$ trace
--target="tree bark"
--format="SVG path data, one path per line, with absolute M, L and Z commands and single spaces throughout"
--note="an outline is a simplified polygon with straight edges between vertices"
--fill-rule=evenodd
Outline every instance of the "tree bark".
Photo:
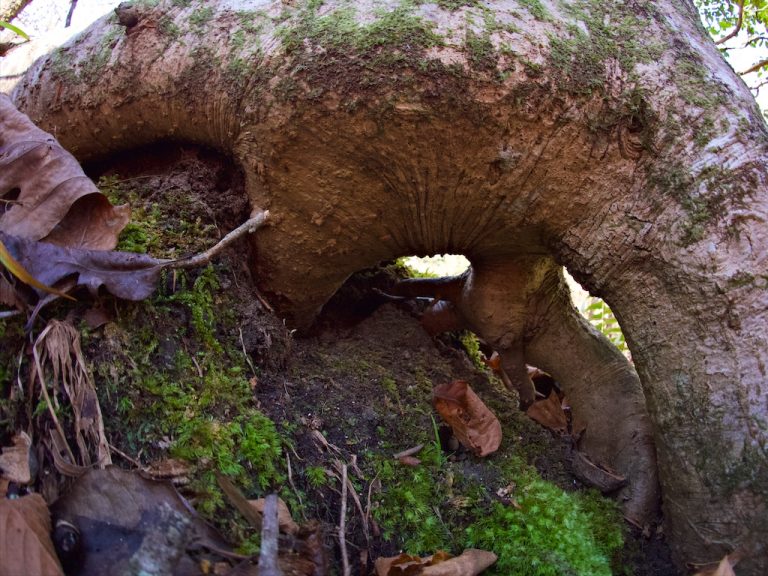
M 305 327 L 350 273 L 380 261 L 409 254 L 464 253 L 479 274 L 490 263 L 522 255 L 541 255 L 567 267 L 589 290 L 611 304 L 627 337 L 646 399 L 657 450 L 667 533 L 677 562 L 710 562 L 737 548 L 747 553 L 737 572 L 758 575 L 768 573 L 768 458 L 765 451 L 768 434 L 768 324 L 767 131 L 750 92 L 724 61 L 702 27 L 691 0 L 524 2 L 505 0 L 449 8 L 410 0 L 363 6 L 341 0 L 262 3 L 230 2 L 182 7 L 169 1 L 143 8 L 137 25 L 127 31 L 106 18 L 64 49 L 35 65 L 14 95 L 23 110 L 83 160 L 167 137 L 200 142 L 228 151 L 243 167 L 252 204 L 270 211 L 272 225 L 257 232 L 255 266 L 261 287 L 297 325 Z M 565 306 L 529 352 L 556 370 L 566 370 L 546 348 L 566 343 L 573 333 L 588 350 L 591 346 Z M 605 362 L 595 373 L 593 387 L 611 377 L 611 361 L 597 347 L 588 356 Z

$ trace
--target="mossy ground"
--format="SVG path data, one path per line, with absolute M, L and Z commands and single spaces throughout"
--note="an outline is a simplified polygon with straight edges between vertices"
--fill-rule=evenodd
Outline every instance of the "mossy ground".
M 296 339 L 253 295 L 247 262 L 248 244 L 242 243 L 206 269 L 164 278 L 157 294 L 149 301 L 128 304 L 106 296 L 94 303 L 85 295 L 73 310 L 68 304 L 45 312 L 47 317 L 69 315 L 82 332 L 85 353 L 93 369 L 110 444 L 145 465 L 170 456 L 191 464 L 190 481 L 181 491 L 244 552 L 254 552 L 259 537 L 225 500 L 215 481 L 215 472 L 224 473 L 251 498 L 276 490 L 290 507 L 297 522 L 318 518 L 325 527 L 333 564 L 340 562 L 334 532 L 340 508 L 339 463 L 348 463 L 351 482 L 369 516 L 368 525 L 350 501 L 346 533 L 351 551 L 368 550 L 370 559 L 403 551 L 427 554 L 441 548 L 456 553 L 471 545 L 494 550 L 501 559 L 487 574 L 629 574 L 635 561 L 622 545 L 629 533 L 615 504 L 577 485 L 564 466 L 564 443 L 516 411 L 517 401 L 477 360 L 479 352 L 470 336 L 429 338 L 407 304 L 370 304 L 370 285 L 386 286 L 390 272 L 374 271 L 354 278 L 328 307 L 314 334 Z M 203 250 L 247 216 L 240 180 L 225 160 L 198 150 L 171 148 L 161 161 L 139 161 L 140 154 L 93 169 L 114 201 L 130 201 L 136 219 L 120 240 L 123 247 L 168 257 Z M 432 386 L 455 379 L 466 379 L 502 422 L 504 439 L 500 452 L 482 460 L 463 449 L 446 450 L 445 431 L 431 405 Z M 0 433 L 4 446 L 12 432 L 25 424 L 25 403 L 12 399 L 19 352 L 25 348 L 20 322 L 0 323 L 2 395 L 0 406 Z M 418 467 L 403 466 L 392 454 L 422 443 Z M 87 327 L 87 311 L 96 306 L 110 321 L 97 327 Z M 131 462 L 115 455 L 116 464 L 131 467 Z M 146 158 L 159 156 L 155 149 Z

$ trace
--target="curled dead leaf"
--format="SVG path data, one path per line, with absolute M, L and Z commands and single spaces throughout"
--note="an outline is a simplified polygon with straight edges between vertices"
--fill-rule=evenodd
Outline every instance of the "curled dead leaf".
M 128 222 L 131 210 L 126 206 L 114 207 L 82 170 L 77 160 L 60 145 L 52 135 L 36 127 L 27 116 L 16 110 L 8 96 L 0 93 L 0 198 L 10 202 L 0 203 L 0 231 L 18 237 L 74 247 L 102 250 L 110 250 L 116 247 L 118 235 Z
M 436 386 L 433 390 L 433 404 L 440 415 L 451 427 L 458 440 L 466 447 L 479 456 L 485 456 L 497 450 L 500 445 L 502 437 L 501 425 L 496 417 L 464 381 L 455 381 L 450 383 Z
M 291 535 L 297 534 L 299 530 L 299 525 L 294 521 L 286 503 L 282 499 L 278 498 L 277 501 L 277 511 L 278 523 L 280 532 Z M 263 516 L 266 502 L 266 499 L 261 498 L 254 500 L 248 500 L 249 504 L 260 514 Z
M 557 393 L 553 390 L 546 399 L 536 401 L 526 410 L 526 414 L 531 418 L 543 426 L 551 430 L 560 434 L 567 433 L 568 424 L 566 416 Z

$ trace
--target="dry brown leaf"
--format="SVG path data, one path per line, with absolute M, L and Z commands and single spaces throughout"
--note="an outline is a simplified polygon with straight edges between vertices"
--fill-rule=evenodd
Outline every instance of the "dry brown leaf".
M 154 461 L 140 471 L 142 476 L 157 480 L 162 480 L 166 479 L 178 484 L 178 480 L 187 478 L 191 470 L 191 464 L 185 460 L 170 458 Z
M 599 465 L 593 462 L 583 453 L 573 449 L 571 456 L 571 471 L 575 477 L 585 484 L 595 488 L 604 494 L 608 494 L 617 490 L 627 484 L 627 478 L 620 475 L 604 466 Z
M 421 460 L 413 456 L 402 456 L 397 460 L 402 464 L 408 466 L 415 467 L 421 465 Z
M 32 574 L 42 576 L 62 576 L 64 573 L 60 564 L 50 537 L 51 523 L 48 507 L 40 494 L 32 494 L 18 499 L 10 500 L 4 499 L 0 500 L 0 560 L 0 576 L 18 576 L 22 574 Z
M 375 566 L 377 576 L 475 576 L 481 573 L 496 562 L 497 557 L 494 553 L 475 549 L 467 549 L 459 557 L 452 557 L 447 553 L 440 551 L 431 556 L 423 558 L 404 554 L 394 557 L 376 559 Z
M 74 435 L 78 448 L 79 458 L 76 462 L 72 451 L 68 450 L 70 464 L 84 466 L 96 465 L 102 468 L 111 464 L 111 457 L 105 434 L 101 412 L 92 377 L 87 367 L 80 343 L 80 335 L 77 329 L 69 323 L 51 320 L 37 339 L 33 347 L 33 354 L 35 362 L 34 375 L 40 380 L 42 397 L 49 401 L 47 390 L 50 386 L 53 393 L 52 399 L 54 407 L 62 391 L 66 394 L 74 416 Z M 56 425 L 59 440 L 65 437 L 50 405 L 49 410 Z
M 43 240 L 60 245 L 101 250 L 111 250 L 116 246 L 118 235 L 128 222 L 131 210 L 126 206 L 114 207 L 82 170 L 75 158 L 60 146 L 53 136 L 37 128 L 28 117 L 17 110 L 6 95 L 0 93 L 0 198 L 14 201 L 0 204 L 0 230 L 10 235 L 35 240 Z
M 455 381 L 451 383 L 437 386 L 433 389 L 433 404 L 440 415 L 451 427 L 458 440 L 466 447 L 479 456 L 485 456 L 497 450 L 501 442 L 502 436 L 501 425 L 496 417 L 464 381 Z
M 735 573 L 734 568 L 741 558 L 741 554 L 737 551 L 722 558 L 722 559 L 716 567 L 705 569 L 698 572 L 693 576 L 736 576 Z
M 286 534 L 293 535 L 297 534 L 299 530 L 299 526 L 293 519 L 287 505 L 282 499 L 278 498 L 277 504 L 278 508 L 278 523 L 280 531 Z M 260 514 L 263 516 L 265 504 L 265 499 L 263 498 L 253 500 L 248 500 L 249 504 Z
M 29 465 L 30 459 L 30 451 L 32 442 L 29 436 L 23 430 L 13 437 L 13 446 L 2 448 L 2 453 L 0 456 L 0 472 L 2 472 L 2 477 L 12 482 L 25 485 L 30 483 L 32 479 Z
M 551 430 L 561 434 L 566 434 L 568 425 L 567 418 L 562 408 L 560 399 L 554 389 L 546 399 L 535 402 L 525 411 L 528 416 L 543 426 Z
M 63 520 L 75 526 L 81 534 L 81 553 L 82 563 L 77 572 L 79 576 L 103 576 L 105 566 L 119 566 L 128 561 L 144 540 L 164 522 L 163 511 L 169 510 L 189 520 L 193 537 L 199 546 L 228 551 L 232 550 L 215 531 L 199 518 L 189 504 L 181 498 L 170 483 L 147 480 L 136 473 L 110 467 L 104 470 L 92 469 L 75 481 L 70 490 L 52 505 L 51 510 L 55 521 Z

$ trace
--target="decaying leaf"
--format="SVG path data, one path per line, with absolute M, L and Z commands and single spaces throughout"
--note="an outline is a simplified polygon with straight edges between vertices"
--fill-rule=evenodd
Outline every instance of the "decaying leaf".
M 141 300 L 150 296 L 154 290 L 163 268 L 169 261 L 156 259 L 146 255 L 122 252 L 68 248 L 44 242 L 37 242 L 13 236 L 0 232 L 0 241 L 4 243 L 8 251 L 29 274 L 45 285 L 54 286 L 64 278 L 75 277 L 78 285 L 87 287 L 94 294 L 103 286 L 111 293 L 120 298 L 131 300 Z
M 742 557 L 741 551 L 736 551 L 731 554 L 724 556 L 718 564 L 717 566 L 699 571 L 693 576 L 736 576 L 735 573 L 734 568 Z
M 32 479 L 30 469 L 30 451 L 32 443 L 30 438 L 23 430 L 13 437 L 13 446 L 2 448 L 2 453 L 0 456 L 0 472 L 3 478 L 15 483 L 25 485 L 30 483 Z
M 66 442 L 54 409 L 58 402 L 58 396 L 63 392 L 69 400 L 74 418 L 74 435 L 78 449 L 79 458 L 75 459 L 73 452 L 67 447 L 70 464 L 86 467 L 94 464 L 103 468 L 112 463 L 104 429 L 102 416 L 92 377 L 87 368 L 80 343 L 80 335 L 77 329 L 69 323 L 52 320 L 38 337 L 33 347 L 34 366 L 33 377 L 39 379 L 41 392 L 46 401 L 56 429 L 53 439 L 54 443 Z M 63 446 L 57 446 L 54 455 L 58 454 Z M 49 395 L 49 387 L 54 394 Z
M 2 241 L 0 241 L 0 264 L 14 276 L 22 282 L 41 291 L 60 296 L 72 300 L 76 299 L 63 292 L 40 282 L 27 271 L 8 251 Z
M 216 532 L 201 520 L 187 502 L 182 499 L 170 483 L 147 480 L 138 474 L 111 467 L 104 470 L 93 469 L 78 479 L 69 491 L 52 506 L 52 514 L 55 521 L 63 520 L 75 526 L 82 535 L 80 576 L 102 576 L 105 566 L 115 567 L 112 573 L 122 573 L 118 568 L 127 564 L 150 535 L 162 530 L 171 519 L 176 525 L 180 516 L 188 520 L 190 535 L 198 547 L 229 551 L 229 547 Z M 178 562 L 193 561 L 184 553 Z
M 531 418 L 543 426 L 551 430 L 560 434 L 567 433 L 568 424 L 566 416 L 557 393 L 553 390 L 546 399 L 536 401 L 526 410 L 526 414 Z
M 464 381 L 455 381 L 451 383 L 437 386 L 433 389 L 433 404 L 440 415 L 451 427 L 458 440 L 466 447 L 479 456 L 485 456 L 497 450 L 502 440 L 501 425 L 496 417 Z
M 186 483 L 192 468 L 191 464 L 184 460 L 172 458 L 167 458 L 152 462 L 140 471 L 143 477 L 155 480 L 169 480 L 177 485 Z
M 497 557 L 494 553 L 476 549 L 467 549 L 459 557 L 452 557 L 447 553 L 440 551 L 431 556 L 423 558 L 404 554 L 394 557 L 377 559 L 375 563 L 376 576 L 474 576 L 481 573 L 496 562 Z
M 50 537 L 51 523 L 48 507 L 40 494 L 31 494 L 21 498 L 12 500 L 0 499 L 0 576 L 18 576 L 22 574 L 32 574 L 42 576 L 62 576 L 64 573 L 60 564 Z
M 76 159 L 59 145 L 53 136 L 36 127 L 27 116 L 16 110 L 8 96 L 0 93 L 0 200 L 7 200 L 0 203 L 0 231 L 13 236 L 34 240 L 40 240 L 65 246 L 103 250 L 110 250 L 116 247 L 118 235 L 129 221 L 130 209 L 126 206 L 114 207 L 83 172 Z
M 627 484 L 627 478 L 620 475 L 604 466 L 594 463 L 583 453 L 574 449 L 571 453 L 570 461 L 572 474 L 586 485 L 596 488 L 603 494 L 608 494 L 617 490 Z
M 277 515 L 279 528 L 280 532 L 291 535 L 297 534 L 299 530 L 299 526 L 293 519 L 287 505 L 282 499 L 278 498 L 277 501 Z M 249 504 L 260 514 L 264 514 L 266 499 L 262 498 L 254 500 L 248 500 Z

